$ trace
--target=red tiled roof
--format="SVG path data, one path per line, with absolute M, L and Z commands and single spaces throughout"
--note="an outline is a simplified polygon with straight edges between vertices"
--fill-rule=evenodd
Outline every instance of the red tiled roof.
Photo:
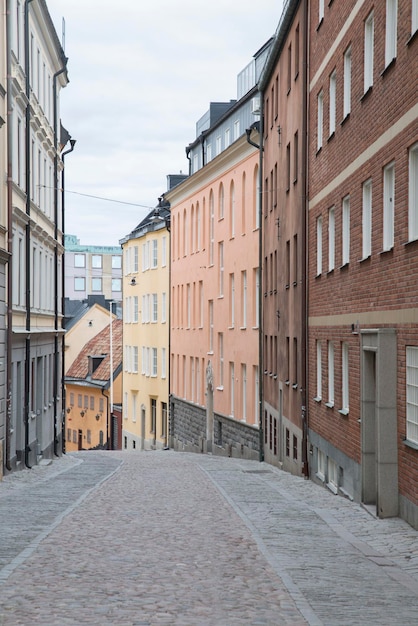
M 89 356 L 93 356 L 106 355 L 91 377 L 91 381 L 106 381 L 110 380 L 110 324 L 88 342 L 81 351 L 66 373 L 67 377 L 84 380 L 88 377 L 89 371 Z M 122 363 L 122 337 L 123 321 L 118 319 L 113 321 L 112 326 L 113 362 L 113 374 Z

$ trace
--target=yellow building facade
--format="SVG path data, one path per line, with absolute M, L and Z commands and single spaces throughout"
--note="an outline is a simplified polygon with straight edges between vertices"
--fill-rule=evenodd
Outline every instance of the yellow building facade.
M 169 218 L 169 209 L 161 204 L 154 210 L 128 235 L 120 242 L 123 249 L 123 297 L 124 309 L 123 332 L 123 398 L 122 449 L 161 449 L 167 446 L 169 415 Z

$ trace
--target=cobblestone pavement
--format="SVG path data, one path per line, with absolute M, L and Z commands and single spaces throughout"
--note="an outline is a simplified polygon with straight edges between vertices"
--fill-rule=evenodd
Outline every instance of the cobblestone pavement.
M 357 504 L 336 496 L 309 481 L 286 474 L 266 464 L 219 457 L 162 451 L 150 452 L 93 452 L 68 454 L 49 465 L 7 476 L 0 484 L 0 625 L 31 625 L 57 626 L 89 624 L 100 626 L 229 626 L 242 625 L 301 626 L 307 624 L 318 626 L 398 626 L 418 624 L 418 533 L 400 519 L 377 520 Z

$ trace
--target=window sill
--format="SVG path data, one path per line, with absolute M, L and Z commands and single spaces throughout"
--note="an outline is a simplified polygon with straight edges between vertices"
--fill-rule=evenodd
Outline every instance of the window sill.
M 348 112 L 344 117 L 340 123 L 340 126 L 346 125 L 345 124 L 350 117 L 350 112 Z
M 367 256 L 362 258 L 357 262 L 362 263 L 363 263 L 371 259 L 371 255 L 369 255 Z
M 413 245 L 418 243 L 418 236 L 417 238 L 411 239 L 407 241 L 403 244 L 405 247 Z
M 285 383 L 286 386 L 289 386 L 290 385 L 290 381 L 288 380 L 286 380 Z
M 374 85 L 370 85 L 368 88 L 361 97 L 360 99 L 360 103 L 361 102 L 365 101 L 372 92 L 373 86 Z
M 219 294 L 217 299 L 220 300 L 224 298 L 224 295 L 223 294 Z
M 406 43 L 407 46 L 411 45 L 413 42 L 418 36 L 418 29 L 416 29 L 414 33 L 412 33 Z
M 380 74 L 381 78 L 385 77 L 392 67 L 394 67 L 396 62 L 396 57 L 393 57 L 389 63 L 388 63 L 384 69 Z
M 313 398 L 315 402 L 320 403 L 322 400 L 322 398 L 318 396 Z
M 330 269 L 329 269 L 327 273 L 327 276 L 332 275 L 334 272 L 334 268 Z
M 315 475 L 317 479 L 323 483 L 325 483 L 325 476 L 321 473 L 317 472 Z
M 295 390 L 299 389 L 298 388 L 298 384 L 297 383 L 293 383 L 295 384 L 292 384 L 292 388 Z
M 321 146 L 319 147 L 318 147 L 316 152 L 316 156 L 318 156 L 322 150 L 322 146 Z
M 208 350 L 207 355 L 212 355 L 213 357 L 214 352 L 213 351 L 209 351 Z
M 233 325 L 231 326 L 230 327 L 229 325 L 228 330 L 232 330 L 236 327 Z
M 246 326 L 242 326 L 241 325 L 240 330 L 245 330 L 248 328 Z
M 387 255 L 389 253 L 393 253 L 393 246 L 385 250 L 382 250 L 379 254 L 382 256 Z
M 337 486 L 336 486 L 332 483 L 326 483 L 326 487 L 335 495 L 339 494 L 338 493 L 338 489 Z
M 294 81 L 295 81 L 297 80 L 299 75 L 299 71 L 297 71 L 294 77 Z
M 332 408 L 330 409 L 334 408 L 334 402 L 326 402 L 325 405 L 327 408 Z
M 224 389 L 223 385 L 216 387 L 216 390 L 219 391 L 223 391 Z
M 322 274 L 322 272 L 318 274 L 316 274 L 315 279 L 317 279 L 321 278 Z
M 322 24 L 323 24 L 324 18 L 322 17 L 319 22 L 316 28 L 317 33 L 318 32 Z
M 403 438 L 403 442 L 406 446 L 415 450 L 418 450 L 418 443 L 412 441 L 405 438 L 404 440 Z
M 329 136 L 327 140 L 328 144 L 335 136 L 335 131 L 333 131 Z
M 347 270 L 349 266 L 349 262 L 348 261 L 346 262 L 341 266 L 340 267 L 340 271 Z
M 340 414 L 343 416 L 348 416 L 349 414 L 349 409 L 345 408 L 343 409 L 339 409 L 338 412 Z

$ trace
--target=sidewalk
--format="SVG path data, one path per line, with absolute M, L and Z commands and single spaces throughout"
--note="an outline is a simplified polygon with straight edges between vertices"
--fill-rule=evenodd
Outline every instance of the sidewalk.
M 69 454 L 46 467 L 7 476 L 0 485 L 0 625 L 43 624 L 47 626 L 93 624 L 98 626 L 115 625 L 233 626 L 240 625 L 300 626 L 304 624 L 338 626 L 418 624 L 418 533 L 400 519 L 377 520 L 358 505 L 334 495 L 317 485 L 258 462 L 172 452 L 94 452 Z

